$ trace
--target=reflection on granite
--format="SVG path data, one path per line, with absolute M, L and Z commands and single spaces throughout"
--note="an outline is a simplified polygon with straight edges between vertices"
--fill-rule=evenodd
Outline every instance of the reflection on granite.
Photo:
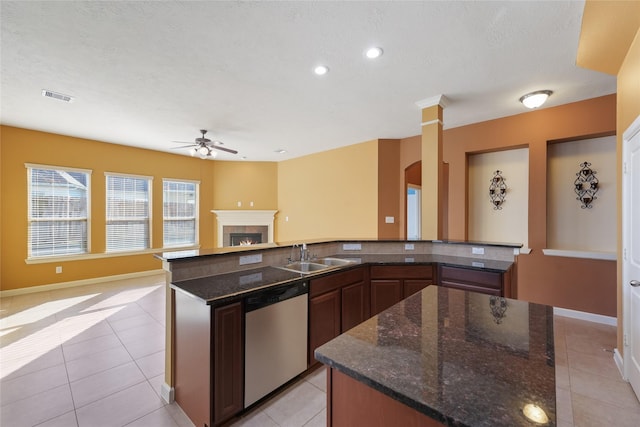
M 200 278 L 192 279 L 176 282 L 171 284 L 172 288 L 188 292 L 194 296 L 203 300 L 208 304 L 226 302 L 230 299 L 243 295 L 247 295 L 254 291 L 267 287 L 274 286 L 283 283 L 291 283 L 301 279 L 301 275 L 273 267 L 264 267 L 255 269 Z
M 524 417 L 522 410 L 525 404 L 533 403 L 541 407 L 552 421 L 547 425 L 555 425 L 556 416 L 553 317 L 552 307 L 505 298 L 505 309 L 498 324 L 490 306 L 491 296 L 434 286 L 430 286 L 318 348 L 315 353 L 316 359 L 397 400 L 446 425 L 467 426 L 530 426 L 535 425 Z
M 439 264 L 457 267 L 461 267 L 486 271 L 506 272 L 514 263 L 511 261 L 504 261 L 462 257 L 454 256 L 427 254 L 369 254 L 347 255 L 343 254 L 341 255 L 335 255 L 335 257 L 354 260 L 361 264 L 384 265 L 397 265 L 414 264 Z

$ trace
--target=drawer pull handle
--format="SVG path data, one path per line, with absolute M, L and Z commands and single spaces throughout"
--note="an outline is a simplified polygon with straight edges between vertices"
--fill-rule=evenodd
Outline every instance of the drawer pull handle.
M 630 283 L 631 286 L 634 287 L 640 287 L 640 281 L 636 280 L 631 280 Z

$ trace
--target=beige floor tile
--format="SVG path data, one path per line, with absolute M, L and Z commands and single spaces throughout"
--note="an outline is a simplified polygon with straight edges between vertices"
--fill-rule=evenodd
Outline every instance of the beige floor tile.
M 571 386 L 569 372 L 569 368 L 566 366 L 556 365 L 555 370 L 556 388 L 562 388 L 570 391 Z
M 120 346 L 105 350 L 101 352 L 78 358 L 70 361 L 66 365 L 70 383 L 92 375 L 134 361 L 124 347 Z
M 71 388 L 76 408 L 81 408 L 89 404 L 112 394 L 128 388 L 132 386 L 143 382 L 147 385 L 145 377 L 134 362 L 130 362 L 125 364 L 106 370 L 71 383 Z
M 619 371 L 611 354 L 606 352 L 604 357 L 600 355 L 587 354 L 568 350 L 568 358 L 569 368 L 572 370 L 579 370 L 588 373 L 596 373 L 599 375 L 622 382 L 624 381 Z
M 38 424 L 34 427 L 78 427 L 75 411 L 71 411 L 64 414 L 44 422 L 45 423 Z
M 75 325 L 69 328 L 66 327 L 61 321 L 58 326 L 62 342 L 67 345 L 75 344 L 86 340 L 100 337 L 114 333 L 114 331 L 106 320 L 102 320 L 87 327 L 86 324 L 79 327 Z
M 304 427 L 326 427 L 327 425 L 327 413 L 326 409 L 323 409 L 311 419 L 308 423 L 304 424 Z
M 164 333 L 161 337 L 156 334 L 144 337 L 137 340 L 134 340 L 124 343 L 125 347 L 132 357 L 137 360 L 138 359 L 164 350 L 165 346 L 165 340 Z
M 154 325 L 158 325 L 158 322 L 151 316 L 146 312 L 141 309 L 141 313 L 136 315 L 124 318 L 117 320 L 108 319 L 111 326 L 116 333 L 130 329 L 151 324 Z
M 640 404 L 633 393 L 631 387 L 628 383 L 606 377 L 601 375 L 570 369 L 571 391 L 575 401 L 575 396 L 584 396 L 605 403 L 638 411 L 640 416 Z M 574 404 L 574 418 L 577 411 Z
M 126 425 L 126 427 L 178 427 L 178 425 L 170 414 L 164 406 Z
M 278 424 L 274 421 L 267 415 L 262 410 L 256 409 L 247 414 L 243 415 L 242 417 L 235 420 L 231 423 L 229 427 L 278 427 Z
M 7 405 L 3 405 L 0 412 L 0 425 L 4 426 L 19 427 L 30 427 L 54 418 L 73 410 L 74 408 L 70 390 L 68 384 L 49 390 L 12 403 Z
M 165 351 L 159 351 L 159 352 L 137 359 L 136 363 L 143 373 L 148 380 L 164 373 L 165 365 Z
M 3 406 L 67 384 L 68 382 L 65 366 L 61 364 L 24 375 L 18 377 L 10 380 L 3 380 L 0 384 L 0 401 Z
M 322 392 L 304 380 L 295 384 L 273 400 L 267 403 L 263 411 L 280 426 L 285 427 L 298 427 L 302 426 L 308 422 L 326 406 L 326 394 Z
M 17 377 L 65 363 L 61 346 L 57 346 L 41 355 L 34 355 L 34 357 L 20 357 L 12 359 L 5 359 L 2 355 L 0 349 L 0 379 L 5 380 L 13 379 Z
M 327 383 L 326 374 L 326 368 L 323 366 L 316 370 L 312 373 L 306 376 L 304 379 L 316 387 L 320 390 L 326 393 L 326 387 Z
M 148 315 L 141 307 L 134 303 L 129 304 L 120 306 L 120 309 L 115 312 L 107 320 L 112 324 L 118 324 L 118 322 L 123 322 L 126 326 L 126 321 L 139 316 Z
M 136 326 L 116 332 L 121 341 L 125 344 L 138 341 L 150 337 L 164 337 L 165 332 L 164 328 L 160 325 L 155 322 Z
M 563 421 L 567 423 L 573 423 L 573 411 L 571 393 L 569 389 L 556 388 L 556 416 L 558 421 Z
M 140 418 L 164 406 L 163 403 L 157 396 L 146 381 L 108 396 L 76 410 L 79 427 L 118 427 L 123 426 Z
M 179 427 L 196 427 L 177 404 L 175 403 L 164 405 L 165 409 L 169 412 Z
M 63 349 L 65 360 L 69 361 L 95 354 L 110 349 L 122 347 L 122 344 L 118 337 L 113 333 L 98 337 L 71 344 L 63 344 Z
M 628 427 L 638 427 L 640 418 L 640 409 L 633 410 L 626 407 L 622 407 L 604 402 L 598 399 L 594 399 L 574 393 L 572 397 L 574 423 L 576 427 L 601 427 L 605 426 Z

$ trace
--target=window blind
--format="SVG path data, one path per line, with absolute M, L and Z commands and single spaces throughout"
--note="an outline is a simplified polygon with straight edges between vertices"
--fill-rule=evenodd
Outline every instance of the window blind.
M 90 172 L 76 170 L 27 166 L 28 176 L 28 198 L 29 202 L 28 215 L 28 257 L 38 257 L 88 253 L 88 218 Z
M 149 211 L 150 201 L 150 178 L 106 174 L 107 196 L 106 234 L 107 238 L 106 247 L 107 252 L 140 250 L 150 248 L 150 215 Z
M 170 247 L 196 245 L 197 241 L 198 189 L 198 184 L 194 182 L 163 180 L 163 243 L 164 247 Z

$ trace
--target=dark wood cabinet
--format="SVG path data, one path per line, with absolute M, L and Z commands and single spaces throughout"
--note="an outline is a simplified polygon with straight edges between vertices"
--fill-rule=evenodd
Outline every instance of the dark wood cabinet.
M 214 421 L 215 425 L 228 419 L 243 409 L 243 388 L 244 380 L 243 376 L 244 368 L 242 364 L 243 359 L 242 320 L 242 307 L 240 302 L 214 309 L 214 327 L 213 352 L 214 356 L 213 371 L 213 386 Z
M 385 265 L 383 266 L 371 266 L 370 273 L 371 283 L 370 287 L 371 291 L 371 316 L 376 315 L 412 294 L 417 292 L 434 283 L 433 265 Z
M 515 298 L 515 292 L 512 292 L 511 275 L 511 268 L 505 272 L 486 271 L 474 269 L 444 265 L 440 265 L 438 277 L 440 286 L 476 292 L 503 297 Z
M 403 288 L 402 281 L 398 279 L 388 279 L 382 280 L 371 278 L 371 314 L 376 315 L 400 301 L 402 297 Z
M 213 309 L 205 303 L 183 293 L 174 291 L 175 305 L 175 351 L 174 356 L 175 400 L 195 425 L 211 427 L 221 424 L 243 409 L 243 343 L 242 304 L 238 302 Z
M 365 321 L 368 317 L 368 311 L 366 293 L 368 290 L 364 281 L 343 287 L 341 290 L 341 331 L 343 332 L 352 328 Z
M 308 342 L 309 348 L 309 365 L 316 363 L 313 352 L 316 348 L 336 337 L 341 333 L 341 299 L 340 290 L 334 290 L 309 299 L 309 338 Z
M 361 323 L 369 317 L 369 292 L 367 284 L 365 267 L 358 267 L 338 272 L 310 281 L 309 300 L 309 366 L 317 363 L 313 355 L 316 348 L 356 325 Z

